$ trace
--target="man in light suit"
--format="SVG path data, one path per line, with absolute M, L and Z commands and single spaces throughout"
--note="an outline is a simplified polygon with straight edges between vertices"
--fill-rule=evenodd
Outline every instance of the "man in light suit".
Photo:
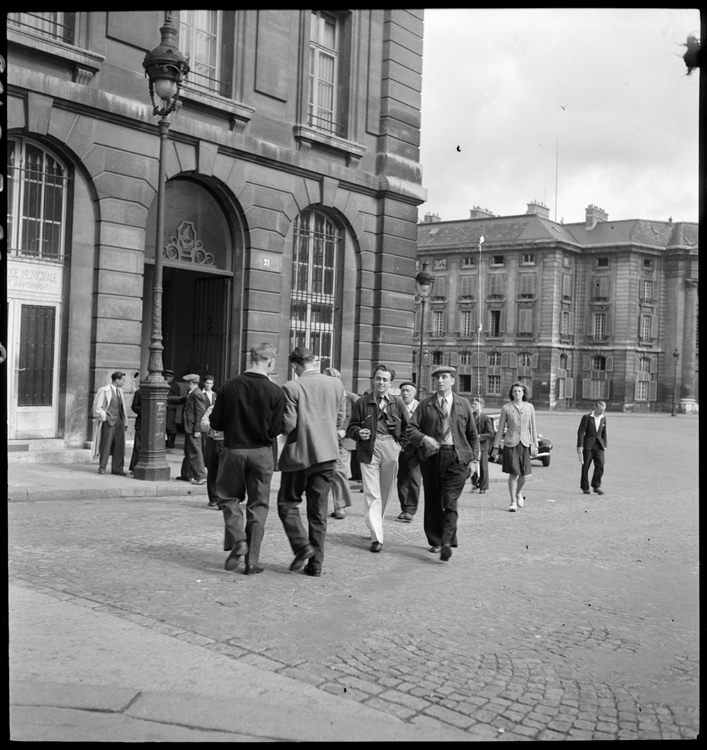
M 469 401 L 453 393 L 456 371 L 452 366 L 439 365 L 431 373 L 435 393 L 420 402 L 407 429 L 407 437 L 419 452 L 425 499 L 424 518 L 424 529 L 432 553 L 440 552 L 440 560 L 447 562 L 452 554 L 452 547 L 456 546 L 457 512 L 458 499 L 468 476 L 470 463 L 473 471 L 478 471 L 479 439 L 473 414 Z
M 594 468 L 591 485 L 595 493 L 601 495 L 605 494 L 601 487 L 605 461 L 605 453 L 608 444 L 607 437 L 606 419 L 604 413 L 606 406 L 604 401 L 595 401 L 595 407 L 593 411 L 583 416 L 578 430 L 577 449 L 579 461 L 582 465 L 581 480 L 580 485 L 584 494 L 590 494 L 589 469 L 593 461 Z
M 126 376 L 124 372 L 116 371 L 111 374 L 111 384 L 98 389 L 94 400 L 93 411 L 98 421 L 97 428 L 94 435 L 93 455 L 99 454 L 99 474 L 105 474 L 107 465 L 108 457 L 112 455 L 111 468 L 112 474 L 124 476 L 125 432 L 127 425 L 126 411 L 121 387 L 126 383 Z
M 313 353 L 306 348 L 297 346 L 288 357 L 298 378 L 284 384 L 285 406 L 282 431 L 287 437 L 277 466 L 282 473 L 277 502 L 279 515 L 295 556 L 290 566 L 291 571 L 300 570 L 309 559 L 305 572 L 311 576 L 320 576 L 324 554 L 324 543 L 326 531 L 328 495 L 339 454 L 338 431 L 344 422 L 346 414 L 346 397 L 344 387 L 340 379 L 319 373 Z M 304 530 L 298 507 L 305 493 L 309 534 Z
M 198 386 L 200 381 L 199 374 L 188 374 L 182 379 L 190 385 L 184 408 L 184 428 L 185 434 L 184 457 L 181 468 L 181 474 L 179 478 L 185 481 L 200 485 L 206 484 L 206 470 L 203 457 L 201 429 L 201 421 L 206 411 L 206 405 L 201 391 Z

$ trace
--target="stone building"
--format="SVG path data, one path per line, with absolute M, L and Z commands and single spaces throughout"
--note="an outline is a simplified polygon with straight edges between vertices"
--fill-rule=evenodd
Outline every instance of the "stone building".
M 429 365 L 440 362 L 458 366 L 458 390 L 464 395 L 482 394 L 491 408 L 504 404 L 513 381 L 526 382 L 536 405 L 552 409 L 589 408 L 594 399 L 604 399 L 610 409 L 665 411 L 672 409 L 674 393 L 680 410 L 696 411 L 698 358 L 697 320 L 698 224 L 637 220 L 609 221 L 606 211 L 590 204 L 584 223 L 564 224 L 550 220 L 548 207 L 532 201 L 523 215 L 501 217 L 475 206 L 468 220 L 444 221 L 429 213 L 418 227 L 418 266 L 426 262 L 436 279 L 427 305 L 422 365 L 422 385 L 428 386 Z M 419 311 L 416 327 L 416 359 L 419 351 Z
M 368 386 L 371 363 L 383 359 L 407 375 L 410 368 L 418 205 L 425 200 L 419 160 L 422 10 L 178 10 L 171 13 L 181 52 L 189 57 L 190 67 L 178 111 L 172 115 L 166 159 L 163 326 L 164 366 L 177 374 L 210 372 L 219 383 L 244 369 L 249 347 L 264 340 L 275 344 L 280 352 L 277 382 L 288 379 L 287 353 L 297 344 L 308 345 L 326 365 L 340 368 L 347 388 L 359 391 Z M 118 369 L 143 378 L 147 371 L 155 242 L 159 141 L 142 64 L 145 54 L 159 44 L 164 11 L 10 12 L 7 19 L 8 255 L 8 412 L 10 441 L 53 440 L 67 446 L 82 446 L 91 436 L 91 406 L 94 393 Z

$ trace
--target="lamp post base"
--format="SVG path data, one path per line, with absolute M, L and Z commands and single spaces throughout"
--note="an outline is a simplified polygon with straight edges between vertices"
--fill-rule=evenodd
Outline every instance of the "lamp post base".
M 134 467 L 133 475 L 135 479 L 151 481 L 161 481 L 170 479 L 170 469 L 166 459 L 165 437 L 166 427 L 166 402 L 169 386 L 165 381 L 157 382 L 144 381 L 140 386 L 142 403 L 141 420 L 141 443 L 138 463 Z

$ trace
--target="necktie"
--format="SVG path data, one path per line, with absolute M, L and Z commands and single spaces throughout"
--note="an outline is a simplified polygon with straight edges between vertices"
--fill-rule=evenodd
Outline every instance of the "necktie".
M 442 434 L 439 442 L 446 443 L 451 435 L 451 427 L 449 415 L 448 411 L 447 400 L 443 399 L 441 404 L 442 414 Z

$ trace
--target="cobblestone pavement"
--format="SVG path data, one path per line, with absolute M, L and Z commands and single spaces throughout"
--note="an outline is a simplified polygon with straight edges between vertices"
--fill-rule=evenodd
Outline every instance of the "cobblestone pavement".
M 389 508 L 383 553 L 372 555 L 362 516 L 362 494 L 354 492 L 354 505 L 345 521 L 329 520 L 324 574 L 318 580 L 287 571 L 292 556 L 272 501 L 261 557 L 266 572 L 256 577 L 223 571 L 221 514 L 206 508 L 204 498 L 187 497 L 12 503 L 9 508 L 10 579 L 43 593 L 117 616 L 265 670 L 270 670 L 419 724 L 440 722 L 497 740 L 632 739 L 694 739 L 699 731 L 697 418 L 608 414 L 610 440 L 603 496 L 581 494 L 575 443 L 579 414 L 538 413 L 539 429 L 555 442 L 551 467 L 534 467 L 525 509 L 510 515 L 505 483 L 495 483 L 484 496 L 465 491 L 460 509 L 459 547 L 447 564 L 427 551 L 420 518 L 407 525 L 393 520 L 399 508 Z M 60 679 L 49 663 L 41 677 Z

